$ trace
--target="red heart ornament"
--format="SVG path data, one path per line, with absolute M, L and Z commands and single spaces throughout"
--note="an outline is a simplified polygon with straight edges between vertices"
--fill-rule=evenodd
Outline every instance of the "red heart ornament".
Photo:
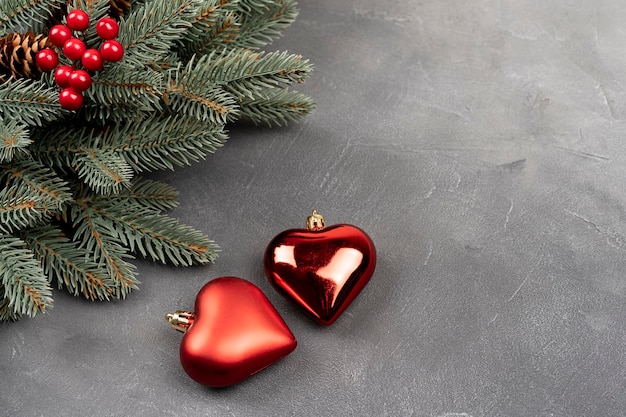
M 165 317 L 175 329 L 185 332 L 180 345 L 180 358 L 183 368 L 190 377 L 201 384 L 213 387 L 223 387 L 235 384 L 249 377 L 286 356 L 296 348 L 297 341 L 281 317 L 261 290 L 252 283 L 237 277 L 221 277 L 208 282 L 197 294 L 194 313 L 178 311 Z
M 325 227 L 324 220 L 315 210 L 307 220 L 307 229 L 290 229 L 279 234 L 269 243 L 264 256 L 265 272 L 271 284 L 281 293 L 298 304 L 316 320 L 322 324 L 329 325 L 333 323 L 358 295 L 369 281 L 376 267 L 376 251 L 373 242 L 364 231 L 353 225 L 341 224 Z

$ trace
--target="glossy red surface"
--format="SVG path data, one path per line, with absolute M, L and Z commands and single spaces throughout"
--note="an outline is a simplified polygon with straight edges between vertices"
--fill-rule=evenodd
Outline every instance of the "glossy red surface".
M 91 85 L 92 81 L 91 77 L 87 71 L 81 70 L 75 70 L 71 72 L 69 79 L 69 85 L 73 88 L 78 91 L 86 91 Z
M 56 68 L 54 73 L 54 77 L 55 81 L 59 87 L 64 88 L 71 86 L 69 82 L 70 78 L 72 71 L 72 67 L 65 65 Z
M 82 56 L 86 49 L 86 46 L 84 42 L 78 38 L 72 37 L 65 42 L 62 49 L 65 56 L 69 59 L 73 61 L 79 60 Z
M 96 25 L 96 32 L 100 38 L 105 39 L 103 40 L 108 40 L 116 38 L 119 32 L 119 26 L 116 20 L 112 18 L 108 17 L 104 17 L 99 20 Z
M 83 102 L 83 97 L 80 91 L 74 89 L 70 87 L 62 89 L 59 95 L 59 102 L 62 108 L 68 110 L 76 111 L 82 106 Z
M 99 71 L 103 69 L 104 60 L 99 51 L 95 48 L 91 48 L 86 50 L 81 57 L 81 63 L 87 70 L 92 71 Z
M 67 26 L 63 25 L 54 25 L 49 31 L 48 40 L 54 45 L 60 48 L 62 47 L 66 41 L 72 37 L 72 32 Z
M 183 337 L 180 348 L 180 357 L 183 368 L 192 379 L 204 385 L 215 387 L 223 387 L 238 383 L 279 360 L 293 351 L 297 343 L 295 338 L 283 320 L 260 289 L 248 281 L 235 277 L 222 277 L 211 281 L 200 290 L 197 296 L 195 306 L 195 319 Z
M 326 325 L 332 324 L 358 295 L 369 281 L 374 271 L 376 263 L 376 252 L 374 244 L 366 233 L 357 227 L 346 224 L 328 226 L 320 230 L 293 229 L 282 232 L 269 243 L 264 258 L 265 271 L 270 282 L 279 292 L 297 303 L 317 321 Z
M 76 9 L 69 12 L 66 18 L 67 25 L 69 29 L 77 31 L 82 31 L 86 30 L 89 26 L 89 16 L 84 10 Z
M 56 52 L 49 48 L 44 48 L 37 53 L 36 58 L 36 62 L 39 67 L 44 71 L 51 71 L 56 68 L 59 62 L 58 56 Z
M 105 61 L 112 62 L 118 62 L 123 58 L 124 54 L 124 49 L 122 45 L 118 41 L 114 40 L 107 40 L 101 45 L 100 50 L 102 57 Z

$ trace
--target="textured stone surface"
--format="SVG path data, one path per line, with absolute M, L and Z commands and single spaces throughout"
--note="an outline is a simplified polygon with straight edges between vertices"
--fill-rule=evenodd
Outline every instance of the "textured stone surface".
M 46 316 L 0 327 L 0 416 L 413 416 L 444 417 L 519 416 L 621 416 L 626 408 L 625 268 L 626 264 L 626 4 L 618 0 L 554 2 L 531 0 L 442 1 L 301 0 L 301 18 L 273 48 L 300 52 L 317 64 L 313 79 L 300 88 L 318 100 L 318 110 L 301 124 L 281 129 L 232 128 L 232 141 L 207 161 L 179 171 L 157 176 L 180 189 L 182 205 L 173 213 L 183 221 L 205 231 L 222 246 L 223 254 L 215 266 L 180 270 L 140 261 L 141 290 L 120 303 L 91 303 L 56 292 L 54 309 Z M 222 391 L 201 387 L 185 375 L 178 361 L 179 334 L 169 329 L 162 315 L 178 308 L 192 308 L 196 292 L 209 278 L 238 274 L 262 287 L 297 337 L 299 346 L 289 357 L 239 385 Z M 263 274 L 262 257 L 266 243 L 281 230 L 300 226 L 313 206 L 331 223 L 351 222 L 366 230 L 377 244 L 379 259 L 375 277 L 342 317 L 329 328 L 319 327 L 271 289 Z

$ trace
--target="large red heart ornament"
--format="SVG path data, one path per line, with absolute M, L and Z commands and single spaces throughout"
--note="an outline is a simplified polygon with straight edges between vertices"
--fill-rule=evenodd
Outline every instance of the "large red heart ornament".
M 297 341 L 283 320 L 260 289 L 248 281 L 235 277 L 221 277 L 208 282 L 197 294 L 194 313 L 178 311 L 165 317 L 175 329 L 185 332 L 180 345 L 180 358 L 183 368 L 190 377 L 201 384 L 213 387 L 224 387 L 238 383 L 286 356 L 296 348 Z
M 298 304 L 317 321 L 325 325 L 331 325 L 352 302 L 370 280 L 376 265 L 376 252 L 374 244 L 368 235 L 358 227 L 347 224 L 339 224 L 326 227 L 323 218 L 315 212 L 307 220 L 307 229 L 290 229 L 279 234 L 268 244 L 264 258 L 265 272 L 271 284 L 281 293 Z

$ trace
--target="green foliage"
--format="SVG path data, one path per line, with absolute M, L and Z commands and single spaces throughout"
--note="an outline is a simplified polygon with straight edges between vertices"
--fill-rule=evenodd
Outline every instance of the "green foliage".
M 196 11 L 191 0 L 166 0 L 155 2 L 149 2 L 136 6 L 121 24 L 118 39 L 125 49 L 125 63 L 141 68 L 151 64 L 158 65 L 160 61 L 165 60 L 171 53 L 171 49 L 175 42 L 186 34 L 186 30 L 190 27 Z
M 9 120 L 5 122 L 4 120 L 0 119 L 0 163 L 9 162 L 17 155 L 24 156 L 28 154 L 27 148 L 32 142 L 29 136 L 28 130 L 26 126 L 17 122 L 16 120 Z
M 109 220 L 115 227 L 116 235 L 124 246 L 129 247 L 131 251 L 138 251 L 144 256 L 165 263 L 169 261 L 176 265 L 188 266 L 194 264 L 202 264 L 215 261 L 216 246 L 207 237 L 187 226 L 181 225 L 177 220 L 160 214 L 151 208 L 143 206 L 137 201 L 113 201 L 107 198 L 99 197 L 91 201 L 90 207 L 99 215 Z
M 236 100 L 231 94 L 219 87 L 212 80 L 202 77 L 200 69 L 192 59 L 184 68 L 180 67 L 169 73 L 167 93 L 167 101 L 173 110 L 202 121 L 214 124 L 223 124 L 234 119 L 237 114 Z
M 70 126 L 60 126 L 40 132 L 41 140 L 31 146 L 32 153 L 46 164 L 69 168 L 75 166 L 76 158 L 80 158 L 88 153 L 103 152 L 122 158 L 135 172 L 171 169 L 177 166 L 184 166 L 203 158 L 209 153 L 213 153 L 226 140 L 223 124 L 207 124 L 184 116 L 163 118 L 158 116 L 137 122 L 130 120 L 111 126 L 93 126 L 76 129 Z M 98 190 L 97 184 L 91 184 L 92 189 Z
M 178 39 L 176 42 L 180 58 L 184 61 L 188 61 L 193 55 L 203 55 L 224 47 L 224 45 L 231 43 L 233 39 L 237 36 L 239 29 L 237 22 L 236 7 L 228 7 L 228 3 L 221 0 L 206 0 L 200 4 L 195 17 L 191 22 L 191 26 L 187 32 L 185 37 Z
M 31 316 L 43 311 L 50 306 L 52 302 L 50 286 L 38 261 L 34 256 L 33 252 L 27 249 L 25 243 L 16 237 L 0 234 L 0 278 L 1 290 L 0 299 L 6 299 L 5 303 L 0 304 L 0 315 L 9 318 L 16 318 L 24 314 Z
M 178 206 L 178 192 L 172 187 L 166 184 L 139 177 L 134 178 L 130 187 L 113 196 L 109 196 L 108 200 L 112 202 L 122 202 L 128 200 L 134 201 L 142 206 L 153 210 L 158 213 L 174 208 Z
M 132 258 L 127 248 L 123 247 L 113 225 L 86 201 L 80 200 L 70 208 L 70 217 L 75 228 L 75 239 L 80 242 L 79 249 L 88 255 L 88 259 L 92 259 L 97 265 L 106 267 L 108 276 L 112 281 L 114 290 L 112 296 L 116 298 L 125 298 L 131 290 L 136 289 L 139 283 L 135 266 L 127 261 Z
M 138 71 L 126 65 L 121 64 L 96 74 L 92 79 L 92 87 L 85 94 L 87 100 L 83 108 L 86 119 L 100 121 L 122 121 L 128 119 L 129 112 L 135 115 L 135 120 L 142 120 L 155 113 L 159 113 L 163 110 L 162 97 L 162 91 L 164 91 L 164 73 L 148 68 Z
M 102 150 L 98 149 L 88 149 L 78 153 L 74 159 L 73 165 L 77 171 L 79 178 L 95 191 L 101 194 L 114 194 L 118 192 L 122 186 L 127 186 L 134 174 L 130 165 L 124 160 L 123 156 L 113 151 Z
M 281 36 L 283 30 L 290 26 L 296 18 L 298 14 L 295 1 L 291 0 L 243 0 L 239 2 L 240 13 L 238 36 L 232 42 L 232 47 L 251 48 L 256 49 L 267 45 L 277 38 Z
M 297 16 L 296 3 L 290 0 L 133 0 L 129 11 L 119 21 L 120 30 L 118 38 L 125 48 L 124 58 L 119 63 L 106 63 L 104 69 L 92 75 L 92 85 L 84 94 L 84 105 L 77 111 L 62 110 L 58 99 L 59 91 L 50 72 L 37 79 L 6 79 L 0 83 L 0 321 L 14 320 L 24 315 L 32 316 L 52 306 L 50 285 L 91 300 L 111 300 L 125 297 L 139 285 L 136 267 L 131 262 L 135 254 L 163 263 L 184 266 L 214 262 L 219 248 L 207 236 L 163 213 L 177 205 L 177 191 L 167 184 L 135 176 L 144 171 L 170 170 L 196 162 L 213 153 L 227 141 L 226 125 L 241 118 L 268 125 L 280 125 L 297 121 L 315 108 L 312 99 L 289 88 L 308 79 L 313 65 L 295 53 L 255 51 L 274 41 Z M 0 5 L 0 36 L 16 31 L 46 32 L 64 3 L 57 0 L 1 0 Z M 110 0 L 72 0 L 67 9 L 85 9 L 90 16 L 90 27 L 79 35 L 93 49 L 102 43 L 95 31 L 97 20 L 108 13 Z
M 14 120 L 29 125 L 41 126 L 44 122 L 48 122 L 56 120 L 65 113 L 58 104 L 58 92 L 47 83 L 41 80 L 20 79 L 20 80 L 9 79 L 0 85 L 0 116 L 5 120 Z
M 0 231 L 6 233 L 41 224 L 62 211 L 64 205 L 71 197 L 66 183 L 55 175 L 50 169 L 30 161 L 21 161 L 8 166 L 1 166 L 3 188 L 0 192 Z
M 67 182 L 60 178 L 53 170 L 34 161 L 28 160 L 20 160 L 0 167 L 2 169 L 0 178 L 5 190 L 15 187 L 26 187 L 29 192 L 35 193 L 44 205 L 48 207 L 51 212 L 58 212 L 62 211 L 64 204 L 72 198 Z
M 85 256 L 79 249 L 78 244 L 70 240 L 61 229 L 52 225 L 43 225 L 30 229 L 21 236 L 31 250 L 42 262 L 45 274 L 49 282 L 56 282 L 59 289 L 66 288 L 72 295 L 81 295 L 90 300 L 109 300 L 115 291 L 116 284 L 110 277 L 106 268 Z
M 276 52 L 270 53 L 256 52 L 244 49 L 226 50 L 220 53 L 216 52 L 204 56 L 197 61 L 189 73 L 194 75 L 189 78 L 198 84 L 210 80 L 213 84 L 217 84 L 227 91 L 238 97 L 242 96 L 252 98 L 266 89 L 302 82 L 310 75 L 312 69 L 308 61 L 298 55 Z
M 50 13 L 58 4 L 57 0 L 4 0 L 0 2 L 0 36 L 3 36 L 22 27 L 30 27 L 32 26 L 41 27 L 43 22 L 49 17 Z
M 284 125 L 290 122 L 296 122 L 303 116 L 311 112 L 315 106 L 314 102 L 307 96 L 296 91 L 285 89 L 277 89 L 275 90 L 266 91 L 251 98 L 246 98 L 241 101 L 241 116 L 252 121 L 257 124 L 276 125 Z

